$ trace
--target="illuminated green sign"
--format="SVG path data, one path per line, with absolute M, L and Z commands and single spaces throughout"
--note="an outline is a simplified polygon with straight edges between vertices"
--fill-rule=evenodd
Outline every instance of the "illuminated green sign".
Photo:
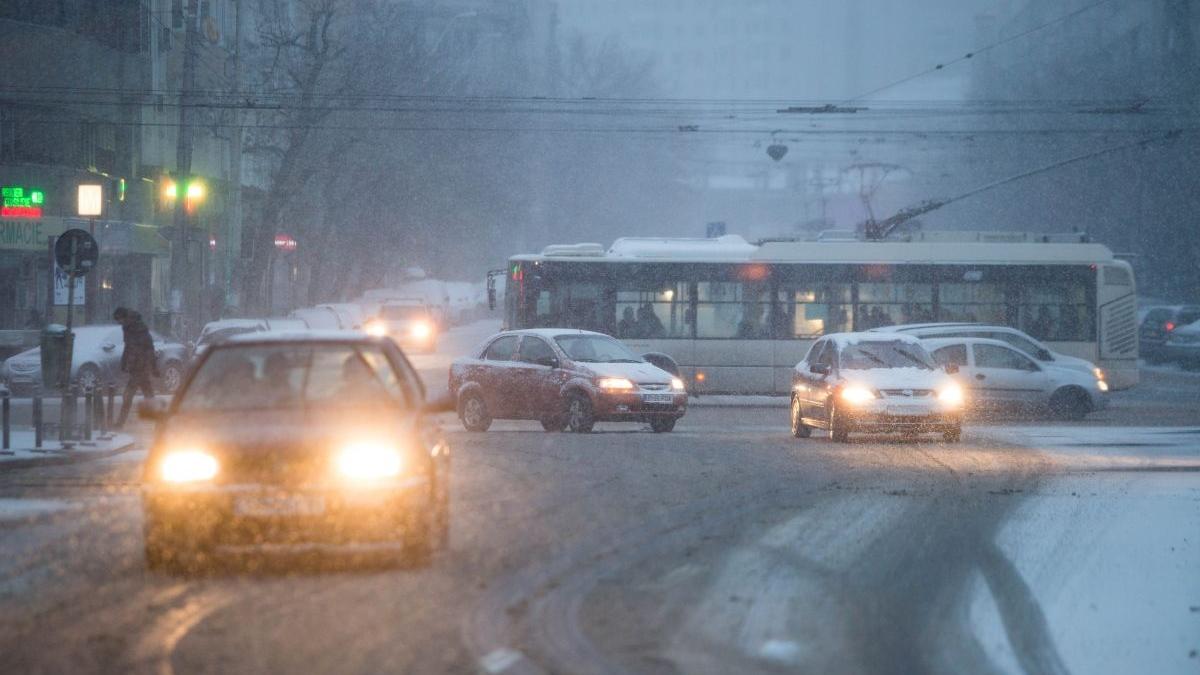
M 42 208 L 45 200 L 44 191 L 37 189 L 28 189 L 17 186 L 2 186 L 0 192 L 0 217 L 21 218 L 40 218 L 42 214 Z

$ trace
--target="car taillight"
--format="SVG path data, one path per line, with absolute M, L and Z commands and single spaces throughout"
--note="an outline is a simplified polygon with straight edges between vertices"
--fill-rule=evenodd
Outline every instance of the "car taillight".
M 1168 332 L 1172 331 L 1176 328 L 1176 324 L 1173 322 L 1166 322 L 1164 325 L 1164 329 Z

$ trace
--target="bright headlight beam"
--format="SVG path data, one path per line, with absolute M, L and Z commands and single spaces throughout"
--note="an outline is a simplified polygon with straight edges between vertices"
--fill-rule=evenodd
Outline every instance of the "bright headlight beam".
M 372 479 L 393 477 L 399 474 L 402 467 L 401 454 L 395 448 L 385 444 L 370 442 L 361 442 L 348 445 L 341 450 L 337 457 L 337 468 L 343 476 L 353 479 Z
M 613 378 L 603 378 L 599 380 L 598 385 L 601 389 L 612 390 L 631 390 L 634 388 L 634 384 L 628 378 Z
M 387 328 L 384 322 L 377 320 L 371 320 L 366 323 L 364 327 L 364 332 L 374 337 L 381 337 L 385 336 L 387 332 Z
M 163 457 L 160 468 L 160 475 L 165 482 L 176 483 L 196 482 L 210 480 L 216 476 L 219 470 L 219 464 L 216 458 L 205 452 L 197 450 L 172 451 Z
M 841 399 L 849 403 L 857 405 L 862 404 L 875 399 L 876 397 L 872 391 L 864 387 L 855 385 L 851 385 L 843 389 L 840 394 Z
M 956 384 L 951 384 L 940 390 L 937 395 L 940 402 L 944 404 L 956 406 L 963 404 L 965 399 L 961 387 Z
M 685 391 L 685 384 L 682 379 L 674 376 L 671 380 L 671 388 L 676 391 Z
M 423 339 L 429 337 L 432 332 L 431 326 L 427 323 L 423 322 L 415 323 L 411 328 L 411 332 L 412 336 L 419 339 Z

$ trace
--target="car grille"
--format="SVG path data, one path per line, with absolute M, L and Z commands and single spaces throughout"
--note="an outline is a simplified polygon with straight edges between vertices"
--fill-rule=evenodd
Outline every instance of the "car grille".
M 10 360 L 7 364 L 9 371 L 14 374 L 27 374 L 36 372 L 40 370 L 40 361 L 16 361 Z
M 328 471 L 328 462 L 325 457 L 295 456 L 290 453 L 271 453 L 266 455 L 247 456 L 228 458 L 222 461 L 222 476 L 229 482 L 295 486 L 321 480 Z
M 933 390 L 927 389 L 883 389 L 879 391 L 886 397 L 909 398 L 922 398 L 931 396 L 934 394 Z
M 670 389 L 670 384 L 654 383 L 639 383 L 638 385 L 641 390 L 648 391 L 665 391 Z

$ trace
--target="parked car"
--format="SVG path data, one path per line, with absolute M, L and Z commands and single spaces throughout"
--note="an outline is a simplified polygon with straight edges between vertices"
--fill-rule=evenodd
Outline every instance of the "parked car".
M 451 364 L 448 390 L 454 395 L 459 416 L 466 430 L 485 431 L 494 419 L 516 419 L 539 420 L 546 431 L 590 432 L 598 421 L 648 422 L 655 433 L 669 432 L 686 412 L 688 397 L 683 380 L 648 362 L 608 335 L 580 330 L 545 328 L 503 332 L 489 338 L 476 352 Z
M 449 449 L 435 420 L 426 414 L 423 386 L 417 373 L 392 341 L 350 332 L 243 335 L 212 345 L 167 407 L 156 401 L 139 407 L 139 415 L 158 424 L 143 470 L 144 555 L 148 567 L 187 571 L 225 552 L 283 552 L 308 550 L 314 546 L 393 552 L 413 564 L 427 564 L 434 550 L 446 546 L 449 523 Z
M 297 319 L 277 319 L 236 318 L 234 319 L 223 319 L 211 322 L 204 326 L 193 347 L 191 356 L 193 360 L 199 358 L 207 348 L 216 343 L 237 335 L 256 332 L 302 330 L 307 329 L 307 324 Z
M 1005 326 L 970 323 L 928 323 L 926 324 L 908 324 L 877 328 L 872 331 L 905 333 L 922 339 L 949 337 L 970 337 L 1000 340 L 1029 355 L 1040 363 L 1071 369 L 1101 378 L 1105 377 L 1103 371 L 1088 360 L 1055 352 L 1038 340 L 1020 330 Z
M 846 442 L 851 432 L 879 433 L 900 432 L 910 434 L 938 431 L 947 442 L 957 442 L 961 437 L 964 391 L 946 371 L 938 366 L 917 338 L 900 333 L 859 332 L 827 335 L 816 341 L 804 359 L 795 366 L 790 410 L 792 435 L 798 438 L 810 437 L 813 428 L 827 429 L 833 442 Z
M 376 317 L 366 322 L 364 329 L 368 334 L 391 337 L 408 352 L 417 351 L 428 353 L 435 352 L 440 328 L 437 316 L 432 307 L 420 302 L 387 302 L 380 306 Z
M 288 318 L 303 322 L 307 328 L 314 330 L 352 330 L 354 326 L 343 322 L 342 316 L 336 311 L 329 307 L 313 307 L 297 309 L 289 313 Z
M 1108 403 L 1108 385 L 1104 379 L 1075 369 L 1037 361 L 1033 356 L 1002 341 L 982 338 L 940 338 L 923 340 L 925 346 L 941 366 L 956 368 L 955 377 L 964 388 L 973 408 L 978 410 L 1003 409 L 1049 413 L 1059 418 L 1078 420 L 1090 413 L 1105 408 Z
M 94 325 L 74 328 L 74 346 L 72 356 L 71 382 L 84 388 L 109 385 L 123 385 L 126 377 L 120 370 L 120 362 L 124 347 L 122 328 L 116 325 Z M 27 350 L 4 361 L 2 377 L 14 395 L 31 395 L 42 390 L 41 356 L 40 347 Z M 174 392 L 182 381 L 188 350 L 184 345 L 151 330 L 160 376 L 155 383 L 159 390 L 168 393 Z
M 1200 305 L 1178 305 L 1174 306 L 1155 307 L 1146 314 L 1139 327 L 1139 348 L 1141 357 L 1151 363 L 1160 363 L 1166 359 L 1166 344 L 1169 336 L 1177 329 L 1200 320 Z
M 1175 328 L 1168 336 L 1164 348 L 1164 357 L 1166 361 L 1173 362 L 1188 370 L 1200 370 L 1200 319 L 1184 326 Z

